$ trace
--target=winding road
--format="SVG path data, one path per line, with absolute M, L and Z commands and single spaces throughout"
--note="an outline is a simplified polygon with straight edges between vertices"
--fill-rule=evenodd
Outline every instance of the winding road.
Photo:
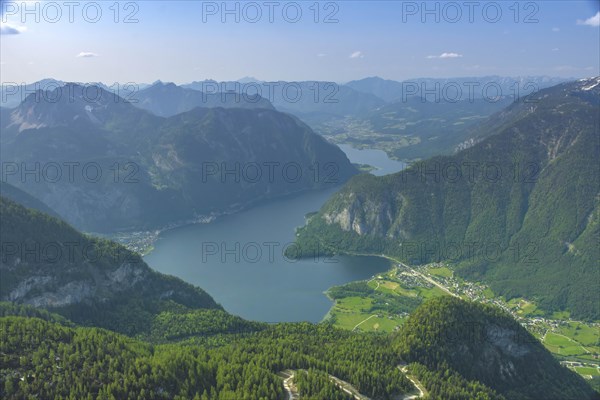
M 352 331 L 353 331 L 360 325 L 372 318 L 377 316 L 375 315 L 375 313 L 374 315 L 372 315 L 360 322 L 356 325 L 353 327 Z
M 293 383 L 296 371 L 287 369 L 278 373 L 279 376 L 283 378 L 283 386 L 287 396 L 287 400 L 300 400 L 301 397 Z M 329 375 L 330 380 L 339 388 L 351 396 L 356 400 L 371 400 L 371 398 L 361 394 L 353 385 L 332 375 Z M 426 391 L 420 382 L 415 378 L 409 374 L 407 366 L 398 365 L 397 367 L 413 384 L 417 388 L 418 392 L 417 394 L 403 395 L 399 400 L 412 400 L 424 397 L 426 393 Z M 301 371 L 306 372 L 306 370 L 302 370 Z
M 402 400 L 413 400 L 419 398 L 421 398 L 425 396 L 425 390 L 421 383 L 418 380 L 408 373 L 408 367 L 404 366 L 402 366 L 404 367 L 398 366 L 398 370 L 399 368 L 403 373 L 413 384 L 417 389 L 420 393 L 413 395 L 407 395 L 402 398 Z
M 293 379 L 295 375 L 295 372 L 291 370 L 285 370 L 278 373 L 283 378 L 283 385 L 287 395 L 287 400 L 299 400 L 300 397 L 296 389 L 293 385 Z

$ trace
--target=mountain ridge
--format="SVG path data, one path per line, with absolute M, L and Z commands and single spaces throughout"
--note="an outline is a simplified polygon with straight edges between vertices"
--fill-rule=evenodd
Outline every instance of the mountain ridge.
M 257 95 L 253 96 L 246 94 L 238 94 L 222 92 L 216 93 L 207 93 L 178 86 L 172 83 L 167 83 L 157 82 L 151 86 L 141 90 L 133 95 L 132 102 L 136 107 L 149 111 L 156 115 L 163 117 L 169 117 L 186 112 L 198 107 L 209 108 L 215 107 L 234 108 L 259 108 L 274 109 L 273 105 L 266 99 Z
M 354 251 L 378 254 L 387 252 L 411 263 L 422 264 L 433 261 L 450 260 L 456 264 L 457 272 L 464 277 L 489 283 L 494 291 L 509 298 L 522 296 L 536 300 L 547 310 L 570 310 L 573 316 L 586 319 L 600 319 L 597 299 L 596 269 L 593 260 L 597 260 L 599 194 L 597 165 L 600 155 L 598 120 L 600 78 L 562 84 L 540 91 L 534 103 L 515 103 L 504 111 L 488 120 L 489 137 L 454 156 L 439 156 L 415 165 L 397 174 L 381 177 L 362 175 L 355 177 L 330 199 L 299 233 L 298 246 L 304 251 Z M 488 255 L 487 247 L 494 249 L 493 257 Z M 566 271 L 562 264 L 571 266 Z
M 2 246 L 0 300 L 50 309 L 80 324 L 98 326 L 129 334 L 138 334 L 148 329 L 152 315 L 163 309 L 184 308 L 223 309 L 207 293 L 176 278 L 160 274 L 150 269 L 138 255 L 113 242 L 83 235 L 61 220 L 23 206 L 4 197 L 0 197 L 0 207 Z
M 264 198 L 271 198 L 295 192 L 340 184 L 356 172 L 343 152 L 323 139 L 295 117 L 267 108 L 196 108 L 168 118 L 156 116 L 101 88 L 68 84 L 49 93 L 33 93 L 17 108 L 10 110 L 10 117 L 0 125 L 0 157 L 4 163 L 11 163 L 16 168 L 5 176 L 9 183 L 34 195 L 80 229 L 99 232 L 163 227 L 175 222 L 188 221 L 198 216 L 238 209 Z M 297 180 L 289 180 L 282 170 L 284 162 L 304 174 Z M 270 180 L 266 164 L 278 162 L 280 166 L 276 177 Z M 327 182 L 321 178 L 328 176 L 325 167 L 334 166 L 335 181 Z M 257 165 L 262 168 L 258 178 L 246 179 L 245 172 L 254 173 Z M 220 172 L 223 167 L 232 169 L 235 176 L 224 177 Z M 24 175 L 24 168 L 33 170 L 34 174 Z M 167 144 L 165 136 L 178 140 Z M 189 161 L 181 164 L 180 155 Z M 57 101 L 45 101 L 46 97 Z
M 493 85 L 494 89 L 492 96 L 498 95 L 503 96 L 515 95 L 517 97 L 530 94 L 535 91 L 574 79 L 544 76 L 519 76 L 513 77 L 492 75 L 485 76 L 438 78 L 419 77 L 399 81 L 381 78 L 376 76 L 350 81 L 346 85 L 363 92 L 372 94 L 388 102 L 398 101 L 405 96 L 414 95 L 413 91 L 417 89 L 419 94 L 423 90 L 433 90 L 436 86 L 445 87 L 460 88 L 463 93 L 462 99 L 480 98 L 489 95 L 480 88 Z M 470 93 L 471 87 L 476 88 Z M 499 88 L 499 93 L 494 92 Z

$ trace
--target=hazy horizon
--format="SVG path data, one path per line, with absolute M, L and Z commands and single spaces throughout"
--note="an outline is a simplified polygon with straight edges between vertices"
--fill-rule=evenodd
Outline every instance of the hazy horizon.
M 536 78 L 563 79 L 567 81 L 582 79 L 587 79 L 599 76 L 598 74 L 594 74 L 587 76 L 576 77 L 572 76 L 563 77 L 559 76 L 539 75 L 530 75 L 513 76 L 505 75 L 471 75 L 443 77 L 419 76 L 409 77 L 403 80 L 399 80 L 378 76 L 366 76 L 348 81 L 331 81 L 311 79 L 300 80 L 300 79 L 285 80 L 285 82 L 333 82 L 339 85 L 344 85 L 354 81 L 358 81 L 366 79 L 377 78 L 389 81 L 401 82 L 406 82 L 429 79 L 433 80 L 472 79 L 497 78 L 516 79 Z M 13 84 L 24 85 L 30 85 L 48 80 L 53 80 L 66 83 L 83 84 L 105 84 L 107 85 L 117 83 L 123 84 L 132 82 L 133 81 L 106 82 L 97 80 L 83 81 L 77 81 L 65 79 L 58 79 L 54 77 L 46 77 L 39 80 L 24 82 L 0 81 L 0 85 L 8 85 Z M 244 77 L 236 79 L 226 80 L 218 80 L 209 78 L 200 78 L 193 81 L 185 81 L 179 82 L 163 80 L 159 78 L 152 81 L 140 82 L 134 82 L 138 84 L 151 86 L 158 83 L 167 84 L 173 83 L 178 86 L 182 86 L 196 82 L 207 82 L 211 81 L 218 82 L 239 82 L 241 83 L 250 82 L 246 79 L 254 77 Z M 252 82 L 277 82 L 277 80 L 256 78 Z
M 266 2 L 194 2 L 190 1 L 119 3 L 81 2 L 71 8 L 64 2 L 1 0 L 1 82 L 35 82 L 45 78 L 77 82 L 153 82 L 158 79 L 179 84 L 207 79 L 230 81 L 249 76 L 271 81 L 331 81 L 341 83 L 373 76 L 399 81 L 420 77 L 443 78 L 483 76 L 546 76 L 566 78 L 581 78 L 599 75 L 600 9 L 598 1 L 563 1 L 511 3 L 481 2 L 431 2 L 424 6 L 419 2 L 368 2 L 364 1 L 311 3 L 275 2 L 272 9 Z

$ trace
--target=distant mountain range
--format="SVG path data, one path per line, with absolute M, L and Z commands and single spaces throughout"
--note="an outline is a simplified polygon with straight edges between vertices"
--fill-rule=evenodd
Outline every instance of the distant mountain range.
M 336 182 L 342 182 L 354 173 L 354 169 L 340 151 L 321 140 L 300 120 L 284 113 L 292 114 L 301 119 L 332 142 L 350 144 L 362 148 L 378 148 L 399 159 L 412 160 L 443 154 L 451 154 L 474 145 L 495 130 L 485 126 L 486 118 L 510 104 L 515 98 L 509 95 L 491 101 L 484 98 L 456 101 L 429 101 L 416 94 L 403 100 L 388 103 L 367 90 L 369 86 L 396 89 L 407 82 L 385 82 L 377 77 L 342 85 L 323 82 L 250 82 L 226 82 L 204 81 L 181 86 L 158 81 L 141 90 L 129 87 L 112 87 L 74 84 L 48 79 L 30 87 L 52 87 L 52 91 L 38 91 L 30 94 L 16 108 L 0 108 L 1 160 L 10 162 L 39 163 L 44 166 L 53 161 L 97 164 L 105 174 L 99 182 L 80 182 L 68 185 L 24 182 L 13 173 L 10 177 L 14 185 L 32 194 L 80 229 L 103 231 L 117 229 L 144 228 L 192 219 L 199 215 L 237 208 L 263 198 L 321 186 L 307 181 L 311 162 L 323 166 L 331 162 L 339 171 L 322 171 L 321 175 L 333 172 Z M 222 162 L 249 167 L 251 162 L 266 163 L 274 160 L 281 165 L 297 159 L 304 172 L 304 179 L 294 183 L 238 185 L 215 183 L 220 177 L 212 170 L 210 180 L 201 186 L 187 184 L 202 177 L 202 167 L 226 166 Z M 488 78 L 462 78 L 454 82 L 479 82 L 480 86 L 493 81 L 505 89 L 531 82 L 539 87 L 554 82 L 557 78 Z M 266 137 L 274 143 L 285 137 L 279 148 L 258 146 Z M 123 174 L 135 174 L 136 185 L 125 184 Z M 243 130 L 253 131 L 253 140 L 239 140 Z M 446 79 L 417 82 L 448 84 L 454 80 Z M 217 200 L 224 193 L 228 193 L 227 205 Z M 302 144 L 295 141 L 300 137 L 312 138 Z M 212 111 L 198 111 L 198 106 L 209 107 Z M 95 211 L 97 207 L 105 212 L 102 217 Z M 175 139 L 177 144 L 165 142 L 166 138 Z M 264 125 L 264 117 L 270 121 L 270 126 Z M 107 182 L 117 175 L 117 182 Z M 265 96 L 255 95 L 259 89 Z M 221 130 L 227 134 L 211 134 Z
M 38 81 L 29 84 L 19 83 L 3 83 L 0 89 L 0 107 L 8 108 L 12 108 L 16 107 L 30 95 L 38 91 L 51 92 L 60 87 L 64 86 L 69 82 L 49 78 Z M 97 86 L 109 92 L 111 92 L 125 99 L 131 98 L 138 92 L 150 86 L 149 84 L 133 82 L 115 83 L 107 85 L 101 82 L 71 82 L 83 86 Z M 90 91 L 90 97 L 94 95 Z
M 598 167 L 600 159 L 600 133 L 598 122 L 600 111 L 600 77 L 562 84 L 542 90 L 529 102 L 517 102 L 482 123 L 479 128 L 483 140 L 453 156 L 438 156 L 414 165 L 400 173 L 379 177 L 366 174 L 355 177 L 330 199 L 299 233 L 298 245 L 309 254 L 313 251 L 392 254 L 414 264 L 444 260 L 453 262 L 459 274 L 472 280 L 483 280 L 491 285 L 494 292 L 508 297 L 524 297 L 534 300 L 546 310 L 569 310 L 573 317 L 594 320 L 600 318 L 598 303 L 599 218 L 600 178 Z
M 172 83 L 166 83 L 158 82 L 132 95 L 130 100 L 133 105 L 159 116 L 168 117 L 188 111 L 198 107 L 212 108 L 216 107 L 233 108 L 256 108 L 275 109 L 269 101 L 257 95 L 240 94 L 228 92 L 216 93 L 206 93 L 178 86 Z
M 314 130 L 336 144 L 348 144 L 360 148 L 382 149 L 391 157 L 403 160 L 423 159 L 438 154 L 451 154 L 457 150 L 470 146 L 477 141 L 477 134 L 471 129 L 488 116 L 499 111 L 518 98 L 524 98 L 541 89 L 566 81 L 562 78 L 540 77 L 510 77 L 488 76 L 439 79 L 423 78 L 399 82 L 376 77 L 340 84 L 329 82 L 308 81 L 298 82 L 270 82 L 245 80 L 241 82 L 198 81 L 182 86 L 200 91 L 224 89 L 249 93 L 259 93 L 268 98 L 277 109 L 294 114 L 311 126 Z
M 388 102 L 395 102 L 407 99 L 414 96 L 425 97 L 430 101 L 436 96 L 441 99 L 445 96 L 449 99 L 466 100 L 498 96 L 505 97 L 510 96 L 514 97 L 525 96 L 533 92 L 574 79 L 542 76 L 516 77 L 485 76 L 480 77 L 432 78 L 418 78 L 401 81 L 388 80 L 377 77 L 372 77 L 351 81 L 344 84 L 360 92 L 372 94 Z
M 4 110 L 0 130 L 0 159 L 13 170 L 4 177 L 6 181 L 38 198 L 79 229 L 98 232 L 155 227 L 239 208 L 261 200 L 304 190 L 340 184 L 357 172 L 341 150 L 323 139 L 297 118 L 268 108 L 199 108 L 168 118 L 159 117 L 136 107 L 122 98 L 101 88 L 68 84 L 52 91 L 32 94 L 13 110 Z M 39 172 L 27 175 L 24 171 L 28 168 Z
M 157 81 L 152 84 L 93 84 L 113 93 L 158 116 L 168 117 L 200 107 L 249 108 L 272 108 L 295 115 L 300 118 L 314 130 L 336 144 L 347 144 L 360 148 L 383 149 L 390 157 L 408 161 L 425 158 L 439 154 L 449 154 L 473 144 L 476 140 L 469 128 L 508 105 L 513 100 L 530 95 L 535 91 L 566 81 L 562 78 L 538 76 L 526 77 L 487 76 L 483 77 L 435 78 L 422 78 L 400 81 L 371 77 L 342 84 L 322 81 L 263 81 L 248 77 L 235 81 L 204 80 L 181 85 Z M 66 82 L 47 79 L 24 87 L 3 87 L 1 107 L 14 108 L 37 88 L 53 90 Z
M 277 81 L 269 82 L 261 81 L 251 82 L 247 80 L 243 81 L 232 81 L 218 82 L 209 80 L 193 82 L 182 87 L 204 92 L 208 89 L 215 91 L 236 91 L 248 95 L 258 94 L 271 102 L 276 109 L 294 114 L 310 124 L 315 121 L 348 115 L 363 115 L 374 108 L 384 105 L 385 101 L 371 94 L 358 92 L 347 86 L 338 84 L 334 82 L 316 81 Z
M 346 115 L 351 109 L 355 114 L 363 106 L 372 108 L 378 104 L 393 103 L 411 97 L 426 97 L 432 102 L 434 88 L 447 88 L 445 95 L 438 91 L 438 97 L 453 96 L 455 88 L 460 88 L 462 95 L 458 100 L 498 96 L 525 96 L 535 91 L 574 79 L 542 76 L 513 77 L 493 76 L 478 77 L 434 78 L 417 78 L 398 81 L 374 77 L 351 81 L 344 84 L 324 81 L 263 81 L 248 76 L 235 81 L 218 81 L 212 80 L 196 81 L 178 86 L 212 94 L 215 88 L 220 88 L 219 92 L 236 91 L 238 87 L 248 95 L 256 94 L 272 103 L 278 109 L 305 114 L 314 112 L 337 115 Z M 49 78 L 29 84 L 4 83 L 0 91 L 1 97 L 0 107 L 14 108 L 30 94 L 38 90 L 50 91 L 67 83 L 63 81 Z M 160 80 L 151 84 L 138 82 L 105 84 L 100 82 L 87 83 L 89 85 L 98 86 L 128 100 L 135 97 L 141 92 L 153 86 L 160 87 L 174 84 L 164 83 Z M 297 94 L 297 87 L 301 90 L 302 94 Z M 364 94 L 375 96 L 377 100 Z M 82 86 L 86 83 L 76 82 Z

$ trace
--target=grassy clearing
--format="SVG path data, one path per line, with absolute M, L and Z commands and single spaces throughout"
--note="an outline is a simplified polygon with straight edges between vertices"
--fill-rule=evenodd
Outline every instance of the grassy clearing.
M 381 283 L 380 288 L 381 286 L 383 287 L 391 290 L 394 291 L 401 285 L 397 282 L 385 281 Z
M 440 267 L 438 268 L 430 268 L 429 267 L 428 272 L 433 275 L 442 277 L 449 278 L 453 276 L 453 273 L 449 268 L 445 267 Z
M 348 297 L 337 300 L 330 313 L 331 317 L 335 320 L 335 325 L 341 328 L 351 330 L 359 323 L 367 318 L 371 315 L 370 310 L 372 306 L 372 299 L 361 297 Z
M 409 297 L 415 297 L 419 296 L 419 294 L 418 290 L 406 288 L 400 285 L 395 289 L 395 292 L 399 295 Z
M 495 292 L 494 294 L 493 290 L 488 287 L 485 290 L 484 288 L 483 295 L 488 299 L 492 299 L 496 297 Z
M 506 303 L 519 315 L 523 317 L 542 316 L 546 313 L 539 309 L 535 303 L 529 301 L 522 298 L 513 298 Z
M 367 312 L 371 309 L 372 305 L 372 299 L 364 297 L 348 297 L 337 300 L 336 307 L 339 311 L 346 312 L 356 313 L 357 312 Z
M 363 321 L 371 315 L 367 313 L 357 313 L 337 312 L 333 311 L 332 313 L 335 317 L 335 323 L 334 325 L 340 328 L 344 329 L 351 330 L 358 324 Z M 365 325 L 366 323 L 360 326 Z
M 533 303 L 525 300 L 521 300 L 517 314 L 525 316 L 543 315 L 544 313 L 542 311 L 538 310 L 537 306 Z
M 362 296 L 350 296 L 337 299 L 336 303 L 329 313 L 335 326 L 345 329 L 354 329 L 359 323 L 358 330 L 369 332 L 392 332 L 405 321 L 407 315 L 395 308 L 399 299 L 403 297 L 428 299 L 434 297 L 446 295 L 446 293 L 435 286 L 431 288 L 406 286 L 403 282 L 396 277 L 396 273 L 394 269 L 384 274 L 381 274 L 367 283 L 368 287 L 376 291 L 376 294 L 372 294 L 368 297 Z
M 566 320 L 570 318 L 570 312 L 566 311 L 561 311 L 559 312 L 554 312 L 551 317 L 552 319 L 559 320 Z
M 392 282 L 388 282 L 382 283 L 380 281 L 380 285 L 376 290 L 379 292 L 386 293 L 384 294 L 395 296 L 400 295 L 395 291 L 396 290 L 389 287 L 392 286 L 388 284 Z
M 436 286 L 429 288 L 421 287 L 417 289 L 420 296 L 424 298 L 425 300 L 430 298 L 448 295 L 448 294 L 441 289 Z
M 370 288 L 375 289 L 378 285 L 379 281 L 374 279 L 369 281 L 368 282 L 367 284 Z
M 393 332 L 397 326 L 401 325 L 406 318 L 394 317 L 391 318 L 380 314 L 377 317 L 377 314 L 366 312 L 354 312 L 342 311 L 338 309 L 334 309 L 331 313 L 335 321 L 334 325 L 340 328 L 345 329 L 352 330 L 358 325 L 357 330 L 368 332 Z
M 598 363 L 598 359 L 595 355 L 591 354 L 587 354 L 578 356 L 576 357 L 579 359 L 590 361 L 594 361 L 592 362 Z
M 561 326 L 553 332 L 548 332 L 543 341 L 544 346 L 551 352 L 557 355 L 571 357 L 576 357 L 577 359 L 591 361 L 597 364 L 598 360 L 595 355 L 600 354 L 600 346 L 598 346 L 598 340 L 600 340 L 600 333 L 598 328 L 581 322 L 571 322 Z
M 544 343 L 548 348 L 551 352 L 565 356 L 570 356 L 583 355 L 587 353 L 587 352 L 581 345 L 574 341 L 564 336 L 555 334 L 550 332 L 551 333 L 547 333 L 545 338 Z
M 390 332 L 394 331 L 395 327 L 400 325 L 404 322 L 405 318 L 393 318 L 391 319 L 387 317 L 376 317 L 370 319 L 358 327 L 364 331 Z
M 590 367 L 574 367 L 575 371 L 581 375 L 600 376 L 600 372 L 599 372 L 598 368 Z
M 600 329 L 580 323 L 576 322 L 571 322 L 566 326 L 560 326 L 559 333 L 568 337 L 585 346 L 593 346 L 597 347 L 600 341 Z

